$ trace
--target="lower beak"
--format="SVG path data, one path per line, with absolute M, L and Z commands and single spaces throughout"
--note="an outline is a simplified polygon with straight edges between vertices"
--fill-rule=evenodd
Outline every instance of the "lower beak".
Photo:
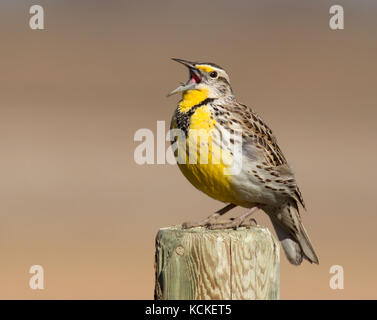
M 168 97 L 177 93 L 192 89 L 195 87 L 195 83 L 191 83 L 186 84 L 183 84 L 178 87 L 169 93 L 167 96 Z
M 168 97 L 177 93 L 192 89 L 195 87 L 196 83 L 190 83 L 190 79 L 187 83 L 182 84 L 167 95 Z M 182 64 L 189 68 L 191 70 L 197 70 L 194 62 L 191 62 L 186 60 L 174 58 L 171 59 Z

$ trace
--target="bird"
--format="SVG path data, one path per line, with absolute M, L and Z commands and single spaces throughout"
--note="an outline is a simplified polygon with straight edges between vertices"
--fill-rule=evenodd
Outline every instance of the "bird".
M 319 260 L 300 217 L 299 206 L 306 210 L 304 201 L 293 172 L 278 144 L 275 136 L 270 128 L 252 108 L 237 101 L 232 89 L 228 73 L 217 64 L 209 62 L 194 62 L 182 59 L 173 58 L 171 59 L 187 67 L 189 72 L 189 79 L 167 95 L 169 96 L 180 93 L 182 97 L 175 110 L 171 120 L 172 141 L 175 145 L 174 153 L 179 168 L 192 185 L 209 196 L 226 204 L 226 206 L 200 221 L 183 223 L 183 228 L 205 227 L 215 229 L 237 228 L 243 226 L 249 226 L 255 221 L 251 216 L 259 209 L 265 212 L 269 217 L 288 260 L 292 265 L 300 265 L 304 259 L 311 263 L 319 264 Z M 235 218 L 224 220 L 223 215 L 237 206 L 247 208 L 246 212 Z

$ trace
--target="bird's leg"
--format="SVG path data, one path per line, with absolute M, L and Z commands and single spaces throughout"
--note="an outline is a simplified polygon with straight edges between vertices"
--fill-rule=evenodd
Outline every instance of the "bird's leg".
M 221 216 L 235 207 L 236 207 L 236 205 L 231 203 L 232 204 L 228 204 L 228 205 L 212 214 L 208 217 L 198 222 L 186 222 L 182 224 L 182 228 L 186 229 L 191 228 L 210 225 L 215 221 Z
M 237 228 L 241 226 L 251 226 L 253 221 L 256 225 L 256 222 L 254 218 L 248 219 L 259 209 L 257 206 L 250 209 L 250 210 L 236 218 L 232 219 L 232 221 L 231 222 L 223 223 L 214 223 L 209 225 L 208 227 L 213 230 L 216 229 L 222 229 Z

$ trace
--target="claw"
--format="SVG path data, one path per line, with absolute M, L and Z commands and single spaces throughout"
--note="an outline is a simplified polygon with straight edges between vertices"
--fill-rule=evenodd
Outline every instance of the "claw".
M 232 228 L 236 229 L 239 227 L 250 227 L 253 223 L 257 225 L 256 219 L 250 218 L 253 213 L 259 208 L 257 207 L 253 207 L 247 212 L 236 218 L 230 218 L 226 220 L 223 219 L 221 220 L 218 218 L 228 211 L 237 205 L 231 204 L 227 205 L 227 206 L 216 212 L 207 218 L 199 222 L 185 222 L 181 225 L 183 229 L 188 229 L 198 227 L 206 227 L 211 230 L 222 229 L 228 229 Z

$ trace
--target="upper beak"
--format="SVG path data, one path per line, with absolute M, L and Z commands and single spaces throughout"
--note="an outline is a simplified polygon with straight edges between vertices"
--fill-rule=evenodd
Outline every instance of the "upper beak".
M 171 59 L 186 66 L 189 68 L 195 68 L 195 64 L 196 63 L 192 62 L 186 60 L 175 58 L 173 58 Z
M 196 83 L 191 83 L 190 80 L 187 82 L 182 84 L 167 95 L 168 96 L 170 96 L 176 93 L 185 91 L 191 89 L 195 87 Z M 193 72 L 198 73 L 198 69 L 195 66 L 195 64 L 196 63 L 185 60 L 176 58 L 172 58 L 172 60 L 173 60 L 180 63 L 184 65 L 190 69 L 190 72 Z

